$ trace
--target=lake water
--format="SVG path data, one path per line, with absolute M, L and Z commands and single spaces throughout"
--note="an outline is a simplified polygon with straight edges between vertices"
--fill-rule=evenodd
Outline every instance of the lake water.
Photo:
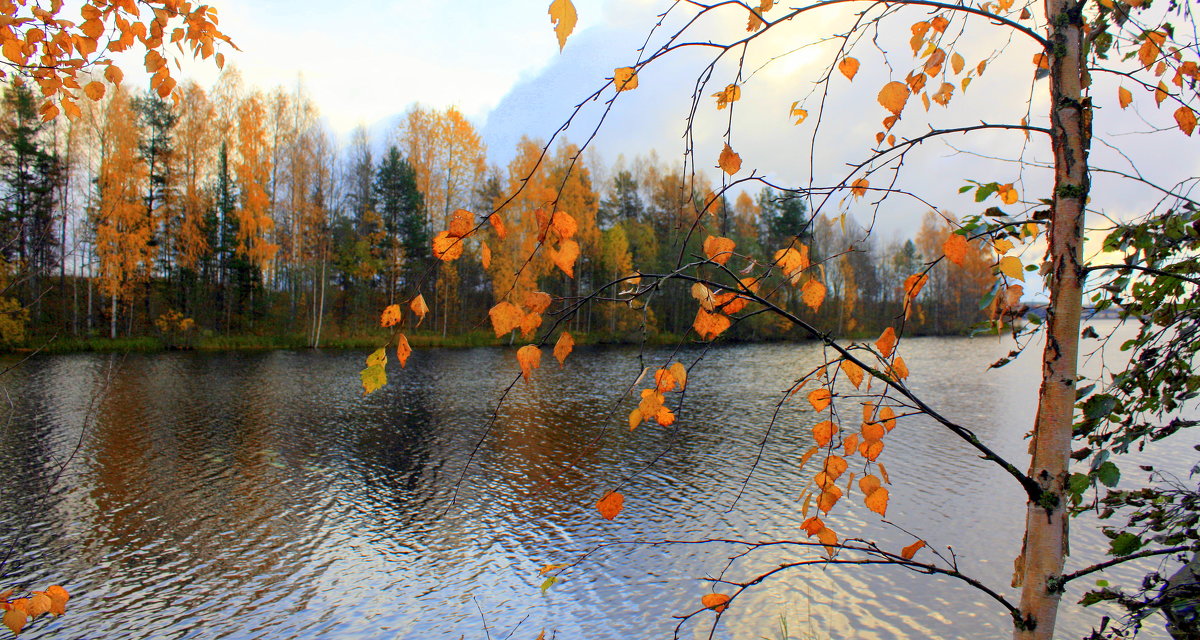
M 780 392 L 821 361 L 821 349 L 812 344 L 725 345 L 708 351 L 691 373 L 685 409 L 671 429 L 648 424 L 631 433 L 626 424 L 629 402 L 613 414 L 613 402 L 640 372 L 639 350 L 577 348 L 562 371 L 547 353 L 533 383 L 517 382 L 488 431 L 489 416 L 516 370 L 512 349 L 417 351 L 402 373 L 392 362 L 388 387 L 362 398 L 357 378 L 365 353 L 283 352 L 240 354 L 75 355 L 36 358 L 3 379 L 12 408 L 0 434 L 0 545 L 13 551 L 3 572 L 3 587 L 40 588 L 60 582 L 72 592 L 67 617 L 36 622 L 21 637 L 66 639 L 137 638 L 494 638 L 626 639 L 671 637 L 679 615 L 696 610 L 712 575 L 740 581 L 800 555 L 799 549 L 762 551 L 730 563 L 738 549 L 720 544 L 604 546 L 542 594 L 540 566 L 574 560 L 601 542 L 710 539 L 802 539 L 800 494 L 814 469 L 796 470 L 816 418 L 800 397 L 784 406 L 741 500 L 733 504 L 755 460 Z M 864 507 L 857 488 L 826 520 L 839 534 L 867 536 L 896 551 L 918 535 L 943 551 L 950 545 L 961 569 L 1016 599 L 1008 584 L 1023 525 L 1024 502 L 1015 483 L 927 419 L 913 416 L 888 435 L 883 456 L 893 483 L 887 524 Z M 792 638 L 1006 638 L 1012 630 L 1004 611 L 969 586 L 896 568 L 815 566 L 780 573 L 741 598 L 720 623 L 717 638 L 780 639 L 782 622 Z M 904 342 L 911 386 L 1000 452 L 1020 460 L 1032 419 L 1038 367 L 1032 358 L 988 374 L 985 366 L 1009 350 L 1009 344 L 991 339 L 923 338 Z M 1130 480 L 1142 477 L 1133 464 L 1152 459 L 1185 471 L 1196 459 L 1189 446 L 1172 445 L 1120 464 Z M 1081 637 L 1100 614 L 1077 608 L 1078 586 L 1065 597 L 1060 638 Z M 1106 540 L 1077 522 L 1071 567 L 1099 559 Z M 626 508 L 613 522 L 602 520 L 592 506 L 604 491 L 620 485 Z M 711 613 L 683 626 L 682 638 L 708 637 Z M 645 352 L 646 365 L 662 365 L 669 350 Z M 703 353 L 689 346 L 677 358 L 689 364 Z M 1156 617 L 1144 637 L 1166 638 Z M 1115 574 L 1127 581 L 1150 563 Z

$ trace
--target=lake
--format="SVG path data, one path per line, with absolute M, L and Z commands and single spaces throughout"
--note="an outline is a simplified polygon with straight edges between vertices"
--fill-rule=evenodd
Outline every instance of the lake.
M 688 364 L 704 355 L 690 375 L 686 405 L 674 426 L 627 428 L 630 400 L 613 412 L 614 402 L 646 366 L 669 363 L 670 349 L 578 348 L 561 371 L 547 350 L 533 383 L 517 382 L 489 429 L 489 416 L 517 371 L 512 349 L 417 350 L 404 371 L 389 363 L 389 386 L 364 398 L 357 379 L 365 352 L 180 353 L 119 356 L 85 354 L 35 358 L 3 379 L 11 409 L 3 429 L 0 542 L 11 551 L 2 586 L 37 589 L 60 582 L 73 594 L 65 618 L 35 622 L 22 638 L 333 638 L 537 638 L 671 638 L 678 616 L 698 609 L 710 575 L 742 580 L 797 557 L 800 551 L 760 551 L 731 564 L 736 548 L 722 545 L 606 545 L 542 594 L 540 566 L 572 561 L 601 542 L 710 539 L 801 539 L 801 494 L 815 469 L 797 470 L 817 417 L 799 395 L 783 406 L 753 474 L 752 468 L 782 390 L 821 362 L 821 348 L 811 343 L 685 347 L 676 358 Z M 920 536 L 947 555 L 950 546 L 961 569 L 1017 599 L 1008 585 L 1023 526 L 1024 502 L 1016 484 L 925 417 L 908 417 L 885 438 L 884 461 L 892 479 L 888 524 L 864 507 L 857 487 L 825 520 L 843 536 L 863 535 L 894 551 Z M 817 565 L 778 574 L 735 602 L 719 626 L 716 637 L 746 639 L 800 638 L 1007 638 L 1012 626 L 1003 611 L 967 585 L 894 568 Z M 902 346 L 913 388 L 1021 467 L 1040 367 L 1032 357 L 987 374 L 984 369 L 1011 347 L 994 338 L 909 338 Z M 1196 457 L 1188 445 L 1142 452 L 1120 467 L 1134 483 L 1145 479 L 1134 464 L 1151 460 L 1185 473 Z M 1079 585 L 1064 598 L 1060 638 L 1081 637 L 1099 618 L 1099 612 L 1077 608 Z M 1108 541 L 1081 522 L 1074 529 L 1070 567 L 1098 560 Z M 627 501 L 613 522 L 600 519 L 593 506 L 605 490 L 619 486 Z M 707 637 L 711 612 L 684 626 L 682 638 Z M 1153 561 L 1102 576 L 1130 581 Z M 1157 616 L 1148 623 L 1146 638 L 1167 638 Z

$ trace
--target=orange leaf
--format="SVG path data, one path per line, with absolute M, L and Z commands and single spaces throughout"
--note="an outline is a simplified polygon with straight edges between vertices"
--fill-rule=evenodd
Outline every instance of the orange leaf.
M 489 220 L 500 240 L 505 240 L 507 233 L 506 228 L 502 219 L 495 213 L 489 215 Z
M 489 310 L 489 316 L 497 339 L 511 332 L 520 326 L 525 314 L 519 307 L 507 301 L 502 301 L 494 306 Z
M 65 614 L 65 606 L 70 597 L 67 591 L 62 587 L 58 585 L 52 585 L 45 590 L 46 595 L 50 597 L 52 601 L 52 607 L 50 611 L 53 615 L 61 615 Z
M 533 345 L 527 345 L 519 348 L 516 355 L 524 380 L 529 381 L 532 374 L 532 370 L 540 367 L 541 350 L 537 347 Z
M 1120 107 L 1123 109 L 1127 108 L 1132 102 L 1133 98 L 1131 92 L 1123 87 L 1118 88 L 1118 99 Z
M 949 22 L 945 17 L 941 16 L 936 16 L 931 22 L 931 27 L 936 31 L 940 33 L 945 31 L 949 23 Z
M 381 326 L 386 328 L 395 325 L 401 321 L 401 307 L 397 304 L 393 304 L 386 307 L 383 311 L 381 317 Z
M 886 515 L 889 494 L 887 489 L 883 487 L 878 487 L 866 496 L 865 503 L 868 508 L 882 516 Z
M 523 338 L 529 338 L 534 334 L 542 322 L 542 315 L 535 313 L 527 313 L 521 318 L 520 327 L 521 333 Z
M 834 434 L 838 432 L 838 427 L 831 421 L 823 421 L 813 427 L 813 432 L 814 438 L 818 446 L 823 448 L 828 446 L 831 442 Z
M 833 530 L 826 527 L 818 531 L 816 535 L 818 539 L 825 547 L 828 554 L 832 556 L 835 551 L 835 546 L 838 542 L 837 536 Z
M 710 236 L 703 242 L 703 249 L 707 257 L 718 264 L 725 265 L 730 258 L 735 245 L 734 241 L 728 238 L 716 236 Z
M 52 606 L 52 601 L 50 597 L 43 592 L 35 592 L 29 597 L 27 609 L 28 614 L 31 618 L 35 618 L 49 612 Z
M 462 255 L 463 249 L 463 244 L 461 239 L 453 236 L 447 231 L 442 231 L 437 234 L 433 240 L 432 249 L 434 257 L 440 260 L 448 262 L 456 259 Z
M 553 216 L 551 223 L 551 228 L 558 236 L 563 241 L 569 240 L 574 236 L 578 229 L 578 225 L 574 217 L 564 211 L 556 211 Z
M 560 52 L 565 47 L 565 43 L 572 32 L 577 22 L 578 16 L 575 7 L 570 0 L 553 0 L 549 7 L 548 11 L 560 46 Z
M 859 452 L 867 459 L 874 462 L 883 451 L 884 445 L 882 441 L 877 440 L 871 441 L 865 440 L 859 444 Z
M 814 390 L 808 394 L 807 399 L 813 407 L 815 411 L 822 411 L 831 404 L 832 394 L 829 389 L 824 388 L 820 388 Z
M 717 99 L 717 106 L 718 110 L 724 109 L 730 104 L 739 100 L 741 96 L 741 88 L 735 84 L 731 84 L 722 90 L 712 95 Z
M 457 209 L 453 214 L 447 233 L 450 237 L 461 238 L 465 237 L 470 234 L 475 224 L 474 215 L 468 211 L 461 209 Z
M 880 463 L 876 463 L 879 468 L 882 477 L 885 483 L 890 484 L 890 479 L 888 475 L 887 471 L 883 463 L 879 462 Z
M 839 63 L 838 68 L 840 72 L 852 81 L 859 70 L 860 64 L 858 60 L 852 57 L 846 57 Z
M 412 352 L 412 349 L 405 335 L 401 333 L 398 338 L 396 354 L 402 368 L 406 368 L 406 363 Z
M 1196 126 L 1197 122 L 1196 114 L 1188 106 L 1180 106 L 1174 113 L 1174 117 L 1180 130 L 1188 136 L 1191 136 Z
M 102 83 L 97 81 L 93 81 L 84 86 L 84 92 L 90 100 L 97 101 L 102 99 L 105 94 L 105 85 Z
M 560 334 L 553 351 L 553 355 L 560 363 L 560 368 L 564 366 L 565 360 L 572 351 L 575 343 L 570 333 L 565 331 Z
M 629 414 L 628 421 L 631 432 L 645 419 L 640 409 L 635 409 Z
M 596 506 L 601 516 L 608 520 L 612 520 L 623 510 L 624 498 L 621 493 L 614 491 L 609 491 L 597 502 Z
M 890 357 L 897 343 L 897 338 L 894 329 L 889 326 L 883 332 L 875 343 L 881 354 L 885 358 Z
M 1155 90 L 1155 100 L 1157 106 L 1161 106 L 1162 102 L 1170 95 L 1167 86 L 1161 80 Z M 63 102 L 65 107 L 67 102 L 65 99 Z
M 524 295 L 522 303 L 525 308 L 530 312 L 540 314 L 545 312 L 552 302 L 552 298 L 548 293 L 537 291 L 528 292 Z
M 719 614 L 723 612 L 727 607 L 730 597 L 727 595 L 719 593 L 710 593 L 704 595 L 701 600 L 704 607 L 715 611 Z
M 682 392 L 686 387 L 687 375 L 687 370 L 681 363 L 677 362 L 670 365 L 668 369 L 678 384 L 679 388 Z
M 844 458 L 835 455 L 831 455 L 826 458 L 823 466 L 823 470 L 831 480 L 835 480 L 841 476 L 848 468 L 848 464 Z
M 1038 53 L 1033 56 L 1032 62 L 1039 69 L 1049 69 L 1049 61 L 1045 53 Z
M 836 504 L 842 496 L 842 492 L 836 485 L 830 484 L 822 490 L 818 498 L 818 508 L 823 512 L 827 514 Z
M 484 270 L 490 269 L 491 258 L 492 256 L 490 248 L 486 242 L 487 241 L 482 242 L 480 247 L 481 251 L 481 264 Z
M 901 557 L 906 560 L 911 560 L 920 549 L 926 546 L 926 542 L 920 539 L 903 548 L 901 553 Z
M 864 178 L 859 178 L 852 183 L 851 188 L 852 195 L 857 198 L 866 194 L 869 186 L 869 181 Z
M 882 88 L 877 97 L 879 104 L 895 115 L 899 115 L 903 110 L 910 95 L 908 86 L 903 82 L 893 81 L 888 83 Z
M 693 327 L 703 340 L 710 340 L 721 334 L 731 326 L 731 322 L 729 318 L 719 313 L 709 313 L 699 308 L 693 324 Z
M 810 536 L 814 535 L 825 527 L 824 523 L 816 515 L 805 520 L 801 525 L 801 529 L 805 531 Z
M 123 80 L 123 73 L 119 67 L 109 64 L 104 73 L 105 79 L 115 85 L 120 85 Z
M 663 393 L 672 391 L 675 387 L 677 382 L 672 372 L 667 369 L 658 369 L 654 376 L 656 389 Z
M 656 422 L 661 426 L 668 427 L 675 423 L 675 417 L 671 410 L 665 406 L 660 406 L 655 415 Z
M 794 243 L 797 245 L 776 251 L 773 259 L 773 263 L 779 265 L 784 276 L 791 277 L 807 269 L 811 265 L 808 255 L 808 247 L 799 243 Z
M 826 294 L 826 287 L 821 283 L 813 279 L 809 279 L 803 286 L 801 292 L 801 296 L 804 303 L 814 311 L 817 311 L 823 302 Z
M 622 67 L 614 69 L 614 73 L 613 80 L 616 91 L 621 92 L 638 88 L 638 79 L 637 72 L 631 67 Z
M 802 469 L 807 463 L 811 458 L 814 455 L 819 451 L 819 447 L 815 446 L 809 449 L 802 455 L 800 463 L 798 469 Z
M 865 496 L 870 494 L 881 486 L 880 480 L 875 475 L 864 475 L 859 481 L 859 487 Z
M 15 634 L 19 634 L 22 629 L 28 622 L 28 615 L 23 609 L 13 608 L 5 612 L 3 616 L 2 623 L 6 626 Z
M 956 233 L 951 233 L 943 245 L 943 253 L 950 261 L 957 265 L 962 266 L 966 257 L 968 246 L 967 237 Z
M 414 298 L 410 304 L 410 310 L 419 317 L 417 326 L 419 326 L 423 320 L 429 309 L 422 295 L 419 295 Z
M 907 277 L 904 284 L 905 299 L 910 300 L 916 297 L 928 282 L 928 276 L 925 274 L 914 274 Z
M 725 144 L 723 149 L 719 155 L 718 164 L 723 171 L 729 175 L 733 175 L 739 172 L 741 167 L 741 160 L 740 155 L 734 152 L 728 144 Z
M 566 240 L 561 242 L 558 249 L 549 249 L 548 254 L 552 262 L 570 278 L 574 278 L 574 265 L 580 254 L 580 249 L 578 243 L 573 240 Z
M 959 53 L 955 53 L 951 57 L 951 68 L 956 75 L 961 73 L 965 65 L 965 60 Z
M 882 439 L 886 432 L 885 426 L 878 422 L 864 422 L 861 429 L 864 441 L 869 442 L 874 442 Z
M 736 314 L 742 310 L 749 302 L 748 298 L 741 297 L 731 292 L 723 292 L 713 296 L 714 304 L 718 310 L 728 315 Z
M 897 356 L 889 368 L 889 372 L 893 374 L 896 379 L 906 379 L 909 375 L 909 371 L 902 357 Z
M 852 383 L 856 388 L 860 387 L 864 379 L 864 370 L 854 362 L 850 360 L 843 360 L 840 366 L 841 370 L 845 373 Z
M 885 427 L 888 432 L 892 431 L 896 427 L 895 412 L 891 407 L 885 407 L 880 410 L 879 417 L 879 422 Z
M 850 456 L 854 454 L 859 444 L 858 434 L 851 434 L 850 436 L 846 437 L 843 444 L 844 448 L 844 456 Z

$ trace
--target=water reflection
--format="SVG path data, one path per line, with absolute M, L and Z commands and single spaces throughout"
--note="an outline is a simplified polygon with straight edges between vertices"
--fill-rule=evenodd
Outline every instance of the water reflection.
M 68 617 L 26 631 L 32 638 L 473 638 L 502 637 L 519 624 L 518 637 L 615 638 L 670 637 L 675 615 L 697 609 L 705 575 L 743 579 L 796 556 L 792 551 L 772 549 L 729 564 L 733 548 L 720 545 L 606 547 L 544 595 L 536 569 L 613 539 L 799 538 L 801 475 L 797 459 L 811 444 L 812 413 L 796 402 L 785 405 L 768 437 L 766 429 L 783 389 L 821 361 L 816 345 L 723 346 L 706 353 L 691 377 L 686 408 L 673 428 L 625 426 L 626 407 L 609 417 L 614 396 L 637 375 L 636 350 L 578 348 L 564 370 L 549 361 L 532 384 L 518 383 L 492 422 L 496 399 L 517 372 L 508 349 L 418 352 L 386 388 L 364 399 L 355 384 L 361 353 L 189 354 L 43 357 L 7 380 L 16 405 L 1 439 L 3 540 L 19 549 L 6 569 L 6 586 L 29 587 L 62 580 L 75 594 Z M 796 638 L 1008 637 L 1005 616 L 968 587 L 892 569 L 861 571 L 829 566 L 784 574 L 751 593 L 727 619 L 723 638 L 776 638 L 782 619 Z M 884 458 L 893 480 L 889 521 L 954 552 L 964 570 L 994 585 L 1006 586 L 1019 542 L 1023 505 L 1014 483 L 928 419 L 906 418 L 887 440 Z M 1018 455 L 1032 415 L 1037 364 L 1023 361 L 986 377 L 983 372 L 1008 346 L 985 340 L 917 339 L 906 344 L 913 386 L 1004 454 Z M 911 539 L 865 509 L 855 493 L 830 522 L 845 536 L 863 534 L 898 549 Z M 596 517 L 592 506 L 603 490 L 621 484 L 627 508 L 614 523 Z M 1082 636 L 1095 617 L 1071 607 L 1063 614 L 1064 637 Z M 1074 540 L 1076 550 L 1103 548 L 1104 540 L 1087 533 Z M 103 389 L 102 400 L 81 434 L 90 400 Z M 52 480 L 78 443 L 82 445 L 57 484 Z M 849 400 L 837 409 L 853 416 L 860 407 Z M 765 452 L 749 476 L 764 436 Z

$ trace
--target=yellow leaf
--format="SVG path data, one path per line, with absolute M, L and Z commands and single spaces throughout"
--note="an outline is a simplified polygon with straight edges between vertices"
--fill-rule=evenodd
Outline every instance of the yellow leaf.
M 734 152 L 728 144 L 725 144 L 723 149 L 720 154 L 718 162 L 720 168 L 729 175 L 733 175 L 740 171 L 741 165 L 741 160 L 740 155 Z
M 1174 117 L 1180 130 L 1188 136 L 1191 136 L 1196 126 L 1197 122 L 1196 114 L 1188 106 L 1180 106 L 1174 113 Z
M 381 317 L 381 327 L 390 327 L 399 323 L 402 317 L 400 305 L 396 304 L 393 304 L 386 307 L 383 311 Z
M 859 178 L 852 183 L 851 188 L 852 195 L 857 198 L 866 194 L 869 186 L 869 181 L 865 178 Z
M 840 366 L 841 370 L 845 373 L 855 387 L 859 388 L 864 379 L 864 370 L 854 362 L 850 360 L 843 360 Z
M 385 366 L 387 361 L 386 353 L 385 349 L 381 347 L 370 354 L 366 359 L 366 364 L 368 367 L 375 366 Z
M 1006 276 L 1019 280 L 1024 281 L 1024 269 L 1020 259 L 1015 256 L 1003 256 L 999 262 L 999 270 Z
M 628 420 L 630 430 L 633 431 L 644 419 L 643 415 L 640 409 L 635 408 L 629 415 Z
M 1118 99 L 1120 107 L 1123 109 L 1127 108 L 1132 102 L 1133 98 L 1131 92 L 1127 89 L 1123 87 L 1119 87 L 1118 92 Z
M 888 83 L 882 88 L 877 97 L 879 104 L 895 115 L 899 115 L 903 110 L 910 95 L 908 86 L 903 82 L 893 81 Z
M 507 301 L 501 301 L 494 306 L 489 310 L 489 314 L 496 338 L 503 336 L 511 332 L 520 327 L 525 314 L 518 306 Z
M 730 104 L 739 100 L 741 96 L 741 88 L 735 84 L 731 84 L 722 90 L 712 95 L 717 99 L 717 106 L 718 110 L 723 109 Z
M 920 549 L 926 546 L 926 542 L 920 539 L 903 548 L 901 553 L 901 557 L 906 560 L 911 560 Z
M 795 119 L 793 125 L 799 125 L 807 118 L 808 114 L 807 110 L 798 107 L 799 101 L 793 103 L 789 111 L 789 116 Z
M 711 292 L 703 283 L 697 282 L 691 286 L 691 296 L 698 301 L 704 311 L 711 313 L 714 311 L 715 302 Z
M 683 364 L 678 362 L 675 362 L 668 367 L 668 370 L 676 380 L 681 391 L 686 388 L 687 376 L 687 371 Z
M 801 296 L 804 303 L 811 308 L 814 312 L 817 311 L 823 302 L 826 294 L 826 286 L 812 278 L 803 285 L 801 292 Z
M 516 355 L 524 380 L 529 381 L 532 374 L 532 370 L 540 367 L 541 350 L 537 347 L 533 345 L 527 345 L 519 348 Z
M 614 73 L 613 80 L 616 91 L 621 92 L 638 88 L 638 79 L 637 72 L 631 67 L 622 67 L 614 69 Z
M 818 388 L 809 393 L 807 398 L 815 411 L 822 411 L 831 404 L 832 394 L 830 390 L 826 388 Z
M 410 310 L 419 317 L 417 325 L 419 327 L 425 316 L 428 313 L 429 309 L 424 300 L 423 295 L 419 294 L 410 302 Z
M 569 277 L 574 278 L 574 265 L 580 254 L 579 244 L 572 239 L 561 242 L 558 249 L 549 249 L 548 254 L 552 262 Z
M 998 254 L 1002 254 L 1006 253 L 1014 248 L 1014 244 L 1009 240 L 1005 238 L 997 239 L 993 244 L 993 248 Z
M 574 29 L 578 18 L 576 10 L 571 0 L 553 0 L 548 10 L 560 46 L 560 51 L 565 47 L 565 43 Z
M 384 365 L 375 365 L 367 367 L 360 372 L 360 378 L 364 391 L 364 395 L 369 394 L 386 384 L 387 380 L 386 373 Z
M 968 243 L 965 236 L 955 233 L 951 233 L 943 245 L 943 252 L 947 259 L 957 265 L 962 266 L 965 260 L 968 248 Z
M 560 368 L 564 366 L 566 359 L 573 349 L 575 343 L 570 333 L 565 331 L 560 334 L 553 351 L 553 355 L 560 363 Z
M 959 53 L 955 53 L 951 57 L 951 68 L 956 75 L 961 73 L 965 65 L 965 60 Z
M 735 245 L 734 241 L 728 238 L 716 236 L 708 236 L 703 243 L 703 249 L 707 257 L 718 264 L 725 265 L 730 258 Z
M 401 364 L 402 368 L 406 368 L 406 363 L 413 351 L 404 333 L 400 333 L 398 337 L 396 352 L 397 358 Z
M 858 60 L 852 57 L 846 57 L 839 63 L 838 68 L 840 72 L 850 80 L 852 81 L 859 70 L 860 64 Z
M 998 194 L 1004 204 L 1009 205 L 1015 204 L 1019 200 L 1019 195 L 1017 191 L 1013 186 L 1011 182 L 1007 184 L 1001 185 L 997 188 Z
M 881 354 L 885 358 L 890 357 L 897 343 L 897 337 L 893 328 L 889 325 L 883 332 L 880 337 L 875 343 Z
M 624 498 L 621 493 L 615 491 L 611 491 L 607 493 L 597 502 L 596 507 L 602 517 L 611 521 L 623 510 Z
M 729 595 L 718 593 L 710 593 L 704 595 L 701 600 L 704 607 L 715 611 L 719 614 L 723 612 L 727 607 L 730 600 Z

